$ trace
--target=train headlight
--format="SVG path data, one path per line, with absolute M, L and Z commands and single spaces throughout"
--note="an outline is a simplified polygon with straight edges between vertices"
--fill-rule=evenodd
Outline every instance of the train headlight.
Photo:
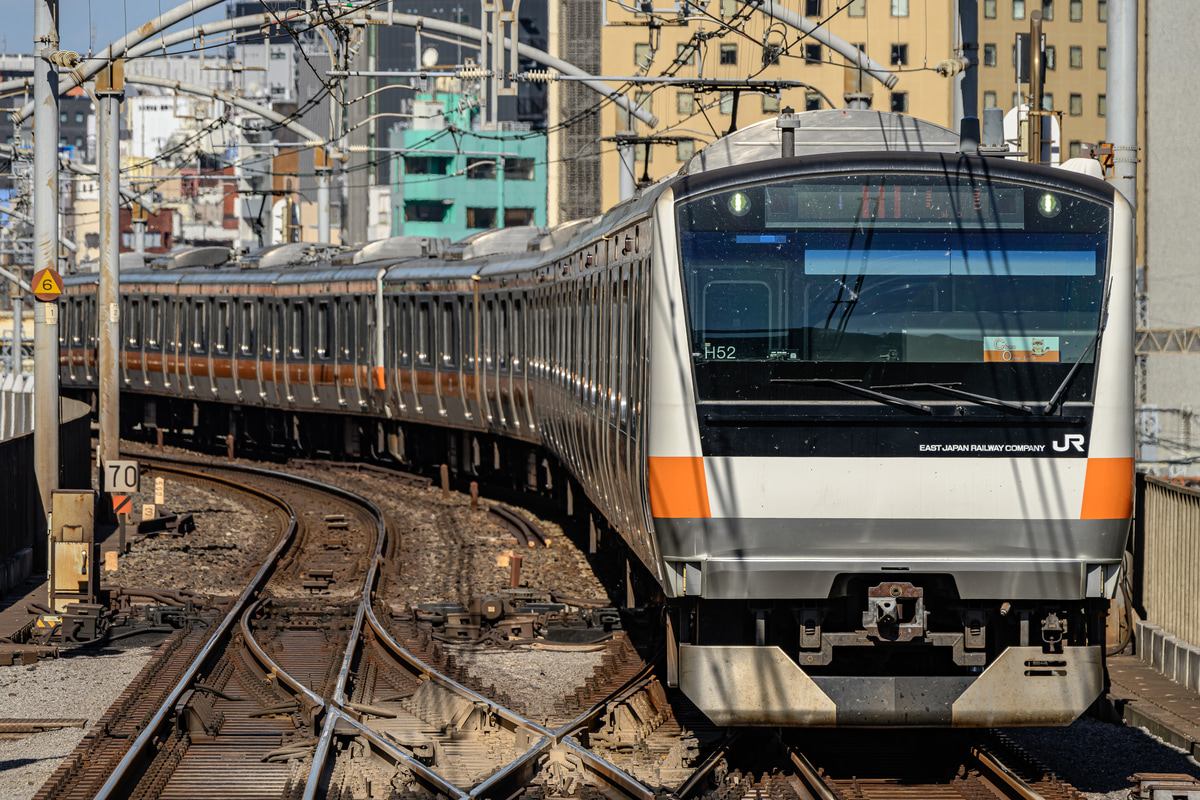
M 1052 218 L 1057 216 L 1062 210 L 1062 203 L 1058 196 L 1048 192 L 1043 194 L 1038 198 L 1037 207 L 1040 214 L 1045 218 Z
M 741 191 L 737 191 L 730 195 L 728 202 L 728 207 L 731 213 L 739 217 L 743 216 L 749 212 L 751 205 L 748 195 Z

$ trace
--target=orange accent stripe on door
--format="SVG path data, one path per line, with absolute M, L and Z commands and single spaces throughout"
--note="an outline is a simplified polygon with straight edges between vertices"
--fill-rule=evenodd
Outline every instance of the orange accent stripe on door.
M 385 368 L 381 367 L 374 367 L 373 371 L 375 382 L 375 389 L 382 391 L 386 389 L 385 376 Z
M 707 518 L 711 516 L 708 498 L 703 457 L 648 457 L 648 479 L 652 516 L 659 518 Z
M 1131 516 L 1133 508 L 1133 490 L 1134 460 L 1130 458 L 1088 458 L 1081 513 L 1081 519 L 1123 519 Z

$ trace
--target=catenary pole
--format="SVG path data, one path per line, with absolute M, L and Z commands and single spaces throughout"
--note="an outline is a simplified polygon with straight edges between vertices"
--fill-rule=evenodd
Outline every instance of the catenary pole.
M 99 261 L 99 444 L 99 466 L 103 476 L 103 466 L 119 459 L 119 372 L 120 334 L 119 322 L 120 160 L 119 154 L 120 114 L 123 86 L 121 79 L 122 65 L 118 60 L 97 75 L 96 94 L 98 115 L 100 256 Z
M 1106 137 L 1113 147 L 1113 177 L 1111 181 L 1131 205 L 1136 207 L 1137 135 L 1137 85 L 1138 0 L 1108 0 L 1106 93 L 1107 97 Z
M 59 49 L 58 32 L 58 0 L 35 0 L 34 79 L 34 177 L 33 200 L 34 232 L 34 272 L 57 267 L 58 217 L 59 188 L 58 183 L 58 74 L 48 57 Z M 59 488 L 58 305 L 53 302 L 38 302 L 34 309 L 34 360 L 35 386 L 34 415 L 34 467 L 40 502 L 39 528 L 49 533 L 52 492 Z

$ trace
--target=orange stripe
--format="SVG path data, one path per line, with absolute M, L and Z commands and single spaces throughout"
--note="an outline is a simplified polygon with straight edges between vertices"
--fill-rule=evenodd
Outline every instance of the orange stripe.
M 374 367 L 375 388 L 379 390 L 386 390 L 385 375 L 385 369 L 382 367 Z
M 1080 519 L 1126 519 L 1132 516 L 1134 462 L 1132 458 L 1089 458 L 1087 468 Z
M 695 457 L 649 457 L 648 461 L 649 491 L 653 517 L 661 518 L 707 518 L 711 516 L 708 498 L 703 458 Z

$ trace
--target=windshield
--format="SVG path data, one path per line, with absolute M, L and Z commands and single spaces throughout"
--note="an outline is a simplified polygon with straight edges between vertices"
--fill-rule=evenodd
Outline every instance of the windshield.
M 702 399 L 778 399 L 795 396 L 806 377 L 902 385 L 908 382 L 937 382 L 975 392 L 1024 400 L 1047 399 L 1075 360 L 1092 365 L 1103 299 L 1109 212 L 1104 204 L 1066 193 L 1017 184 L 938 175 L 871 174 L 759 184 L 713 194 L 682 203 L 679 210 L 680 243 L 692 338 L 691 347 Z M 1090 369 L 1077 377 L 1076 384 L 1090 384 Z

